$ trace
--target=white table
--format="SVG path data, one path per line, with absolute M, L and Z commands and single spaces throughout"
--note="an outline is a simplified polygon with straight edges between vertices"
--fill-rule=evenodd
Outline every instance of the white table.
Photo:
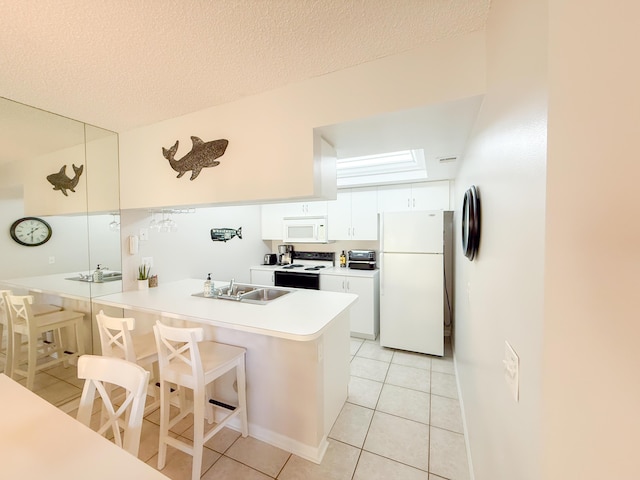
M 81 480 L 111 480 L 115 479 L 128 480 L 168 480 L 166 476 L 128 453 L 3 374 L 0 374 L 0 478 L 14 479 Z

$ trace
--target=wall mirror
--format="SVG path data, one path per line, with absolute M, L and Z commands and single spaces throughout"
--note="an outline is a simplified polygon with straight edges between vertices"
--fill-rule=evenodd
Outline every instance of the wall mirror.
M 38 301 L 43 300 L 87 313 L 86 345 L 92 352 L 96 344 L 91 319 L 95 317 L 91 310 L 92 298 L 122 290 L 122 282 L 116 277 L 121 270 L 119 219 L 118 138 L 116 133 L 0 97 L 0 233 L 0 283 L 3 288 L 36 294 Z M 33 217 L 44 220 L 51 228 L 51 238 L 40 246 L 25 246 L 12 238 L 10 230 L 15 221 L 25 217 Z M 99 263 L 113 274 L 101 285 L 86 281 Z M 54 183 L 48 179 L 49 175 L 62 188 L 54 189 Z

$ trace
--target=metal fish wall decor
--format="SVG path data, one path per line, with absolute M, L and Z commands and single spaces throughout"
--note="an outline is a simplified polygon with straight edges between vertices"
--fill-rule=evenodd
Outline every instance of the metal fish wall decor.
M 225 242 L 235 237 L 236 236 L 240 239 L 242 239 L 242 226 L 236 230 L 231 228 L 211 228 L 211 237 L 212 241 L 220 241 Z
M 199 137 L 191 136 L 193 145 L 191 150 L 185 156 L 178 160 L 174 159 L 176 153 L 179 145 L 179 140 L 169 149 L 162 148 L 163 156 L 168 160 L 171 167 L 178 172 L 177 178 L 181 177 L 188 171 L 192 172 L 190 179 L 192 181 L 197 178 L 203 168 L 213 167 L 218 166 L 220 162 L 215 160 L 224 154 L 228 145 L 228 140 L 222 139 L 207 142 L 203 142 Z
M 83 172 L 83 164 L 77 167 L 73 164 L 72 165 L 75 174 L 73 178 L 69 178 L 66 173 L 66 164 L 56 173 L 50 174 L 45 178 L 54 186 L 53 190 L 59 190 L 66 196 L 68 196 L 67 191 L 68 190 L 75 193 L 75 189 Z

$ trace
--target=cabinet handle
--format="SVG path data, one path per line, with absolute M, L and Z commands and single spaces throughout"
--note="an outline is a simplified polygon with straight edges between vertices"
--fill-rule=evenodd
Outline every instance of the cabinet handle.
M 415 209 L 415 198 L 413 198 L 413 206 Z
M 410 203 L 411 199 L 409 198 L 408 197 L 407 203 L 407 207 L 410 208 Z
M 351 282 L 347 281 L 347 289 L 345 290 L 349 291 L 350 289 L 350 283 Z
M 342 284 L 342 289 L 345 290 L 345 282 L 343 279 Z

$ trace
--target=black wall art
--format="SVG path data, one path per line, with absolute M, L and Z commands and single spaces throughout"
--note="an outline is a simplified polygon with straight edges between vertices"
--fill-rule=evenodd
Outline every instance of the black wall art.
M 53 190 L 59 190 L 66 196 L 68 196 L 67 191 L 68 190 L 75 193 L 75 189 L 83 172 L 83 164 L 77 167 L 72 163 L 72 167 L 74 171 L 74 178 L 69 178 L 66 173 L 66 165 L 62 166 L 60 170 L 56 173 L 50 174 L 45 178 L 54 186 Z
M 192 181 L 197 178 L 203 168 L 213 167 L 218 166 L 220 162 L 215 160 L 224 154 L 228 145 L 228 140 L 222 139 L 207 142 L 203 142 L 199 137 L 191 136 L 192 144 L 192 149 L 185 156 L 178 160 L 174 158 L 179 145 L 179 140 L 169 149 L 162 148 L 163 154 L 168 161 L 172 169 L 178 172 L 177 178 L 181 177 L 188 171 L 192 172 L 190 179 Z
M 462 247 L 465 256 L 472 262 L 477 255 L 480 241 L 481 219 L 481 209 L 478 189 L 473 185 L 465 193 L 463 201 L 462 212 Z
M 240 239 L 242 239 L 242 227 L 237 229 L 227 228 L 212 228 L 210 234 L 211 232 L 211 237 L 212 241 L 217 242 L 221 241 L 226 242 L 236 236 Z

